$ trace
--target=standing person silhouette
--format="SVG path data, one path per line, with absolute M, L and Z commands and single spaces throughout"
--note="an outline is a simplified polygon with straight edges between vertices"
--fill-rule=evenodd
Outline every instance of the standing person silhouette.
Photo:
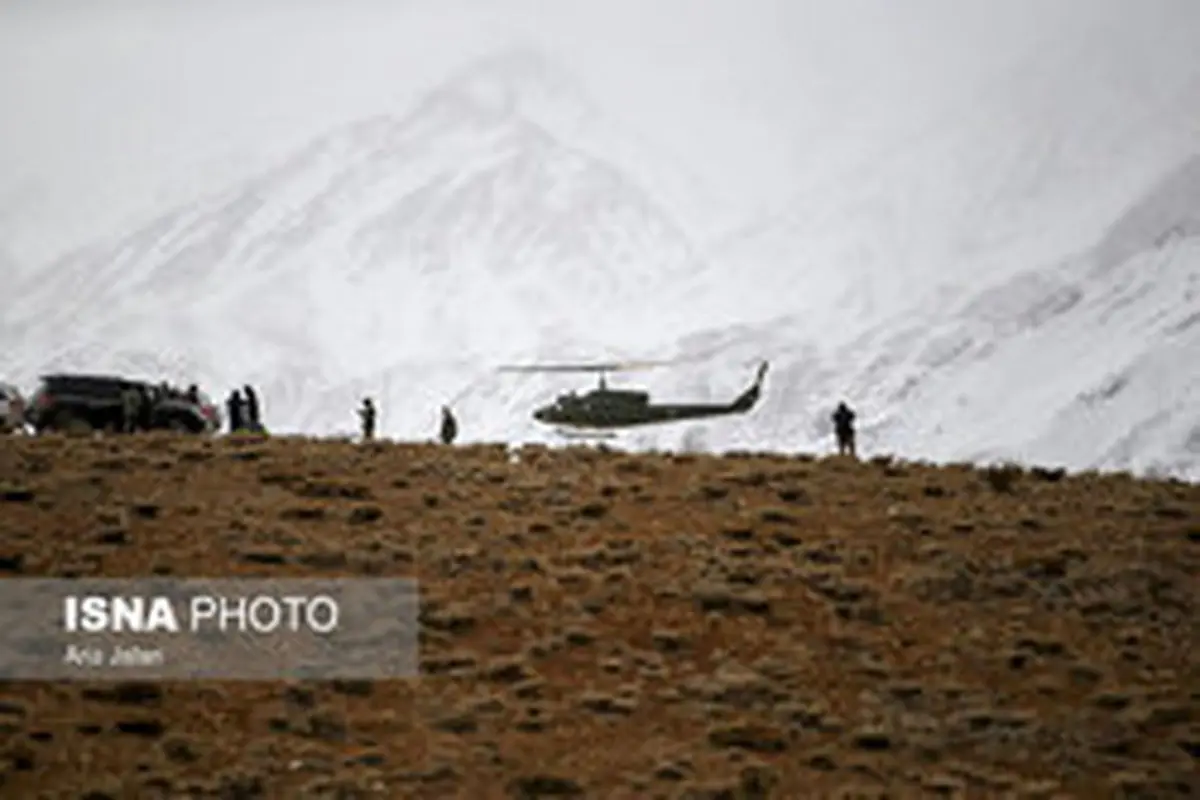
M 456 419 L 448 406 L 442 406 L 442 420 L 439 433 L 441 442 L 446 445 L 453 444 L 458 434 L 458 425 Z
M 376 432 L 377 412 L 373 400 L 369 397 L 365 397 L 358 412 L 360 420 L 360 429 L 362 440 L 365 442 L 373 440 Z
M 854 424 L 856 417 L 855 413 L 844 401 L 839 403 L 831 417 L 834 425 L 839 455 L 849 455 L 856 458 L 856 439 Z
M 230 433 L 235 433 L 242 430 L 245 424 L 244 415 L 244 401 L 238 390 L 234 389 L 230 394 L 226 401 L 226 407 Z
M 244 424 L 251 431 L 258 432 L 262 430 L 259 399 L 255 390 L 249 385 L 244 385 L 243 390 L 245 407 Z

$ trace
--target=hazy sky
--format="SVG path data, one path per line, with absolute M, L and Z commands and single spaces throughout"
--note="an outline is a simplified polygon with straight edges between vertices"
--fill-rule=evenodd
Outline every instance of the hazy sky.
M 61 226 L 64 238 L 100 227 L 123 212 L 209 188 L 346 120 L 405 109 L 421 92 L 470 59 L 516 42 L 541 47 L 580 77 L 602 109 L 679 157 L 698 177 L 748 208 L 781 201 L 802 178 L 820 143 L 849 139 L 881 141 L 936 116 L 990 77 L 1066 36 L 1117 34 L 1132 13 L 1144 25 L 1177 26 L 1182 17 L 1200 18 L 1193 0 L 629 0 L 5 0 L 0 12 L 0 247 L 33 258 L 46 226 Z

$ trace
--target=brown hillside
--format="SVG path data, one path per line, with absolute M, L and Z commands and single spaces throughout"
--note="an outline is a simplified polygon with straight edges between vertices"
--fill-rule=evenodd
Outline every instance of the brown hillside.
M 0 796 L 17 798 L 593 797 L 672 798 L 987 796 L 1170 797 L 1200 791 L 1200 635 L 1200 487 L 1130 478 L 776 457 L 636 456 L 587 450 L 524 450 L 516 463 L 503 447 L 370 446 L 286 439 L 221 441 L 141 436 L 109 439 L 11 438 L 0 441 L 0 576 L 394 575 L 419 577 L 423 600 L 422 678 L 372 683 L 173 683 L 114 692 L 114 684 L 8 683 L 0 685 Z

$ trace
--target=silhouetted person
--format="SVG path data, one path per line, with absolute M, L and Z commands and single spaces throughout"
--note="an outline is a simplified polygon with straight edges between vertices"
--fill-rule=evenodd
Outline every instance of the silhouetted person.
M 442 420 L 440 430 L 440 439 L 443 444 L 448 445 L 452 444 L 456 439 L 458 431 L 457 421 L 448 406 L 442 406 Z
M 135 427 L 138 430 L 149 431 L 152 426 L 155 407 L 156 403 L 153 388 L 142 384 L 137 387 L 138 402 L 137 406 L 138 410 Z
M 239 392 L 235 389 L 230 394 L 226 402 L 227 415 L 230 433 L 234 433 L 243 429 L 245 424 L 244 415 L 244 401 Z
M 140 415 L 141 397 L 137 389 L 131 386 L 122 390 L 121 395 L 122 408 L 121 429 L 123 433 L 134 433 L 140 426 Z
M 245 385 L 243 389 L 245 408 L 244 425 L 253 431 L 260 431 L 262 428 L 261 423 L 259 399 L 254 389 L 249 385 Z
M 185 397 L 188 402 L 199 406 L 200 401 L 198 385 L 194 384 L 190 384 L 185 394 Z
M 360 428 L 363 441 L 369 441 L 373 440 L 375 433 L 377 416 L 377 412 L 371 397 L 367 397 L 362 400 L 362 405 L 358 411 L 360 419 Z
M 854 420 L 857 414 L 841 401 L 831 417 L 834 424 L 839 455 L 845 455 L 856 456 Z

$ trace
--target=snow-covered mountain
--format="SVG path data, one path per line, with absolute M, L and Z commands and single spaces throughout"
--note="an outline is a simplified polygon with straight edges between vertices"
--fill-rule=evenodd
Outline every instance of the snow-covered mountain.
M 649 189 L 617 163 L 642 159 L 637 143 L 607 130 L 578 89 L 541 58 L 516 50 L 480 62 L 433 90 L 403 118 L 377 117 L 335 130 L 229 191 L 164 213 L 127 235 L 84 247 L 15 282 L 3 302 L 3 339 L 21 346 L 4 348 L 2 371 L 27 382 L 47 368 L 113 369 L 194 378 L 218 386 L 250 380 L 262 385 L 282 427 L 335 426 L 343 416 L 319 401 L 320 393 L 395 366 L 398 386 L 422 385 L 434 399 L 462 389 L 465 363 L 481 371 L 497 357 L 575 356 L 652 345 L 692 330 L 696 312 L 711 320 L 736 309 L 736 297 L 712 292 L 712 270 L 694 251 L 671 196 L 678 191 L 669 169 L 646 166 Z
M 772 360 L 764 403 L 752 416 L 633 431 L 622 440 L 631 447 L 816 449 L 828 447 L 830 405 L 843 396 L 862 411 L 862 449 L 937 459 L 1014 457 L 1069 465 L 1153 469 L 1200 478 L 1200 300 L 1200 139 L 1192 110 L 1200 107 L 1200 65 L 1179 42 L 1162 42 L 1151 63 L 1112 73 L 1103 48 L 1086 38 L 1022 65 L 916 135 L 873 153 L 836 151 L 794 204 L 708 249 L 699 244 L 710 208 L 693 181 L 605 123 L 575 84 L 540 57 L 511 51 L 456 74 L 401 118 L 381 116 L 336 129 L 228 191 L 161 214 L 137 229 L 16 276 L 0 301 L 0 374 L 28 384 L 48 368 L 116 370 L 201 382 L 218 393 L 248 381 L 260 386 L 271 428 L 322 433 L 350 430 L 362 394 L 379 397 L 385 435 L 426 438 L 435 429 L 439 404 L 454 404 L 467 440 L 548 440 L 528 416 L 532 406 L 589 380 L 496 374 L 494 366 L 510 360 L 676 356 L 680 367 L 612 379 L 637 382 L 664 399 L 727 400 L 743 388 L 760 357 Z
M 1078 38 L 1014 64 L 965 101 L 954 103 L 906 139 L 863 150 L 831 151 L 787 208 L 728 237 L 714 257 L 750 270 L 768 263 L 791 263 L 801 271 L 796 285 L 816 309 L 835 309 L 840 327 L 852 315 L 865 321 L 907 302 L 915 302 L 947 286 L 976 286 L 1069 255 L 1098 238 L 1127 205 L 1200 147 L 1200 62 L 1193 43 L 1200 23 L 1167 28 L 1152 15 L 1129 15 L 1121 35 L 1081 29 Z M 1127 60 L 1113 55 L 1123 48 L 1138 55 Z
M 720 447 L 753 445 L 760 437 L 814 449 L 831 436 L 826 414 L 831 398 L 845 396 L 863 412 L 861 439 L 863 448 L 938 460 L 1014 458 L 1019 461 L 1129 469 L 1200 478 L 1200 214 L 1200 152 L 1170 172 L 1121 215 L 1091 245 L 1062 260 L 1035 264 L 978 288 L 945 290 L 899 315 L 871 325 L 847 341 L 835 335 L 815 338 L 802 314 L 736 332 L 713 330 L 704 343 L 736 361 L 773 347 L 786 367 L 774 380 L 763 414 L 769 429 L 740 427 L 721 436 Z
M 714 257 L 750 273 L 767 264 L 791 264 L 794 282 L 770 321 L 736 332 L 710 331 L 708 341 L 726 343 L 734 360 L 777 346 L 786 367 L 763 414 L 772 430 L 709 435 L 710 445 L 752 444 L 759 437 L 808 449 L 829 436 L 825 410 L 839 394 L 863 408 L 867 447 L 939 459 L 1012 457 L 1087 466 L 1152 469 L 1195 477 L 1200 473 L 1200 325 L 1200 253 L 1195 221 L 1200 202 L 1197 158 L 1200 154 L 1200 61 L 1186 40 L 1195 25 L 1164 33 L 1160 25 L 1127 30 L 1130 48 L 1149 55 L 1127 63 L 1111 58 L 1111 41 L 1082 37 L 1080 43 L 1017 65 L 967 104 L 950 110 L 925 131 L 870 158 L 832 166 L 785 210 L 734 235 Z M 1144 46 L 1154 30 L 1157 48 Z

